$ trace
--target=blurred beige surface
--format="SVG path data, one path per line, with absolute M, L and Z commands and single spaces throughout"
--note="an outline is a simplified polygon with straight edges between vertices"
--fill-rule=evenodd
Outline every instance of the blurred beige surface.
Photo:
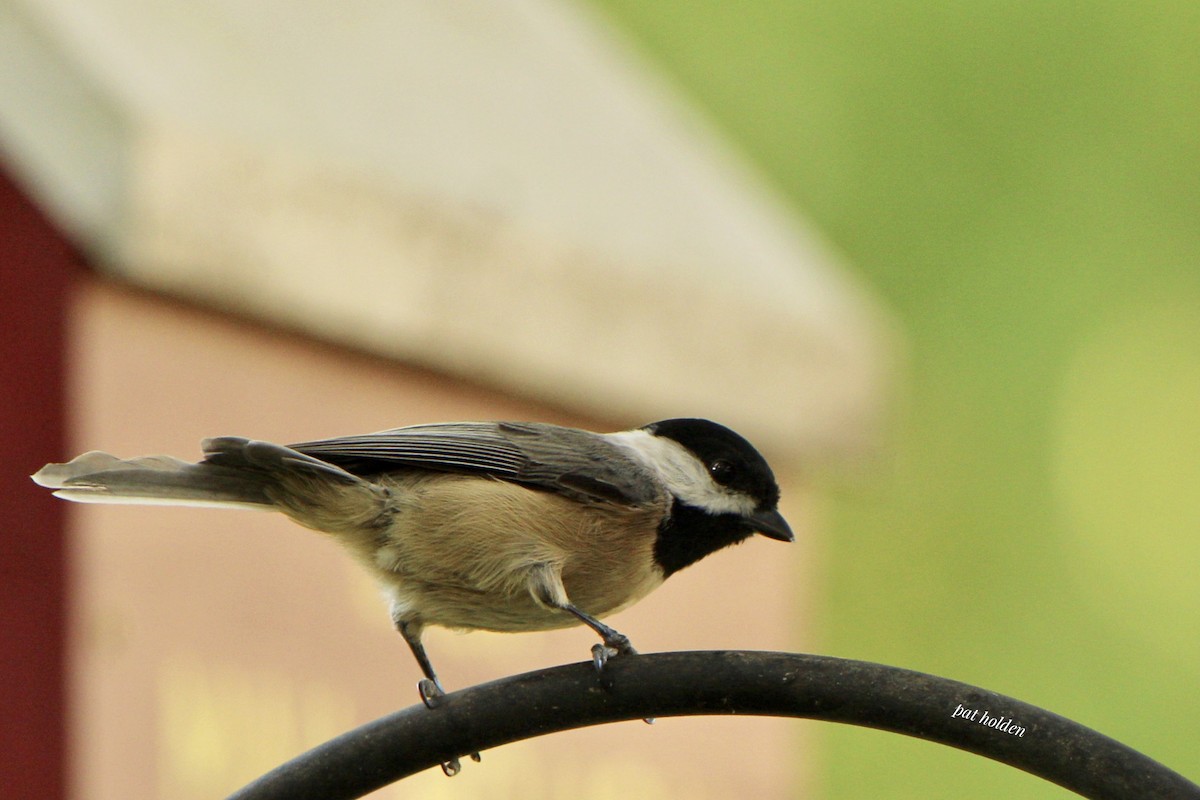
M 600 15 L 573 0 L 464 0 L 451 4 L 357 0 L 332 12 L 324 4 L 213 0 L 200 6 L 149 0 L 7 0 L 0 4 L 0 147 L 11 167 L 99 267 L 136 284 L 525 396 L 547 397 L 584 415 L 714 415 L 752 438 L 778 441 L 810 458 L 860 456 L 875 445 L 895 347 L 888 315 L 835 251 Z
M 344 730 L 415 702 L 418 669 L 391 626 L 383 600 L 333 543 L 276 515 L 247 511 L 106 506 L 73 508 L 76 563 L 73 685 L 76 798 L 218 798 L 282 761 Z M 239 434 L 283 442 L 374 430 L 424 421 L 482 418 L 536 419 L 612 430 L 629 422 L 584 419 L 431 374 L 324 347 L 98 283 L 82 292 L 74 319 L 76 449 L 104 448 L 126 456 L 160 452 L 199 457 L 198 441 L 208 435 Z M 615 725 L 552 736 L 498 749 L 451 781 L 435 769 L 378 794 L 382 797 L 791 797 L 806 780 L 809 757 L 803 723 L 766 719 L 695 718 Z M 640 604 L 610 620 L 644 651 L 716 648 L 801 649 L 805 630 L 812 517 L 801 487 L 783 474 L 784 511 L 800 535 L 793 547 L 758 538 L 685 570 Z M 594 635 L 582 628 L 540 635 L 458 634 L 433 629 L 427 645 L 449 689 L 586 657 Z

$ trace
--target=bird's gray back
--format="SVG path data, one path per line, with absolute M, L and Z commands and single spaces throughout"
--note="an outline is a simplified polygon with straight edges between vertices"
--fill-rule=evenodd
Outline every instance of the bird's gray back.
M 604 502 L 625 505 L 644 505 L 663 501 L 666 491 L 657 476 L 627 451 L 603 435 L 579 429 L 534 422 L 468 422 L 417 425 L 366 434 L 289 445 L 293 449 L 341 467 L 352 473 L 364 476 L 410 469 L 479 474 L 556 493 L 581 502 Z

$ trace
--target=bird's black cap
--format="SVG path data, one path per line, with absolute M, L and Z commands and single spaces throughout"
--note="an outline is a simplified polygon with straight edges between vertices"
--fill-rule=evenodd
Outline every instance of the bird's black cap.
M 747 495 L 755 500 L 761 510 L 774 510 L 778 504 L 780 493 L 775 476 L 765 459 L 752 444 L 743 437 L 725 426 L 701 418 L 675 418 L 652 423 L 643 428 L 652 434 L 674 440 L 695 454 L 707 467 L 716 482 Z

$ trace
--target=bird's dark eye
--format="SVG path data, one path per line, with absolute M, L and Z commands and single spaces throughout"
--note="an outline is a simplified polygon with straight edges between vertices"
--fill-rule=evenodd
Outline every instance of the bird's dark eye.
M 728 485 L 733 479 L 735 472 L 734 464 L 724 459 L 716 459 L 709 467 L 710 473 L 714 481 L 723 485 Z

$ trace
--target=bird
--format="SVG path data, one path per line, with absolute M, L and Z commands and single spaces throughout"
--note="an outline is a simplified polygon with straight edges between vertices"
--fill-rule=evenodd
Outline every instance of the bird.
M 586 625 L 601 638 L 591 651 L 596 668 L 602 670 L 610 657 L 637 653 L 629 638 L 600 620 L 639 601 L 673 574 L 712 553 L 756 535 L 791 543 L 796 537 L 778 509 L 780 489 L 768 462 L 746 439 L 723 425 L 700 418 L 673 418 L 618 432 L 602 433 L 539 422 L 488 421 L 418 424 L 378 432 L 283 445 L 231 435 L 202 441 L 203 460 L 193 463 L 163 455 L 124 459 L 97 450 L 41 468 L 31 479 L 63 499 L 82 502 L 241 507 L 280 511 L 302 526 L 333 536 L 377 580 L 389 602 L 392 622 L 412 653 L 424 677 L 417 684 L 423 703 L 433 709 L 445 692 L 422 642 L 422 632 L 431 624 L 452 629 L 527 632 Z

